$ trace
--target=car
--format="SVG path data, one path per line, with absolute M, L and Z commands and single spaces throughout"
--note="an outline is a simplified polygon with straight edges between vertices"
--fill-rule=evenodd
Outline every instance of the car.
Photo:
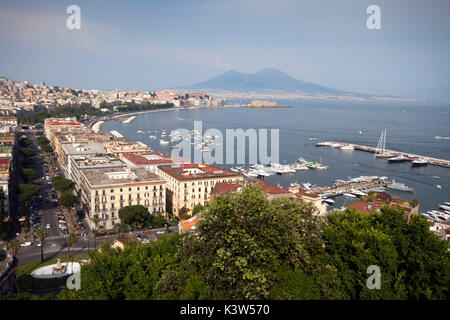
M 36 244 L 38 247 L 42 246 L 42 244 L 43 243 L 39 242 Z
M 32 245 L 32 242 L 28 241 L 23 243 L 19 246 L 23 247 L 27 247 Z
M 165 231 L 157 231 L 156 234 L 161 235 L 161 234 L 165 234 Z
M 47 229 L 50 229 L 51 227 L 50 223 L 49 225 L 48 223 L 46 226 Z

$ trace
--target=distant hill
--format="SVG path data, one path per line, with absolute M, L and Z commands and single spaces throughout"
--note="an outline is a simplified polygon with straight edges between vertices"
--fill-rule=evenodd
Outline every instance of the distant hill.
M 236 91 L 268 91 L 273 90 L 296 91 L 300 91 L 312 94 L 355 95 L 355 93 L 348 92 L 312 83 L 302 81 L 294 78 L 279 70 L 269 68 L 253 74 L 246 74 L 232 70 L 206 81 L 201 82 L 184 88 L 187 89 L 212 89 Z M 362 94 L 357 94 L 362 96 Z

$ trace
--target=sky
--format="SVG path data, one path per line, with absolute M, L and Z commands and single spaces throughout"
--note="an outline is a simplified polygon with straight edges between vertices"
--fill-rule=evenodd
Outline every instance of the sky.
M 252 73 L 268 68 L 277 68 L 298 79 L 348 91 L 375 94 L 389 94 L 400 95 L 404 92 L 450 85 L 450 0 L 286 0 L 266 1 L 262 0 L 122 1 L 43 1 L 0 1 L 0 75 L 18 81 L 44 82 L 65 87 L 112 90 L 117 88 L 147 90 L 182 87 L 211 78 L 230 70 Z M 72 31 L 66 27 L 67 14 L 66 10 L 69 5 L 78 5 L 81 10 L 81 29 Z M 366 11 L 371 4 L 380 6 L 381 29 L 369 30 L 365 22 L 369 16 Z

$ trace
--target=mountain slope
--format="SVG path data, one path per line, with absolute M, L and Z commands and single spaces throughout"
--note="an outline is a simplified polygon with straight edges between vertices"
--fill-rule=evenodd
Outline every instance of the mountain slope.
M 187 89 L 213 89 L 239 91 L 251 91 L 274 90 L 303 91 L 308 93 L 341 94 L 348 94 L 348 92 L 312 83 L 302 81 L 294 78 L 277 69 L 265 69 L 261 71 L 253 74 L 246 74 L 232 70 L 206 81 L 201 82 L 187 87 Z

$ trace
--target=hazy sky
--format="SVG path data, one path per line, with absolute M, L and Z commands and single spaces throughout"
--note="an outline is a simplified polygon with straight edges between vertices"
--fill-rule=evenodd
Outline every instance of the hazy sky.
M 157 89 L 182 86 L 205 80 L 231 69 L 251 73 L 269 67 L 275 67 L 299 79 L 349 91 L 382 94 L 396 94 L 411 89 L 436 87 L 450 84 L 450 0 L 424 0 L 286 0 L 266 1 L 262 0 L 182 1 L 2 1 L 0 7 L 0 74 L 15 80 L 27 80 L 76 88 L 123 89 Z M 76 3 L 81 9 L 81 30 L 66 29 L 66 7 Z M 370 30 L 366 27 L 367 7 L 373 3 L 381 7 L 381 30 Z

